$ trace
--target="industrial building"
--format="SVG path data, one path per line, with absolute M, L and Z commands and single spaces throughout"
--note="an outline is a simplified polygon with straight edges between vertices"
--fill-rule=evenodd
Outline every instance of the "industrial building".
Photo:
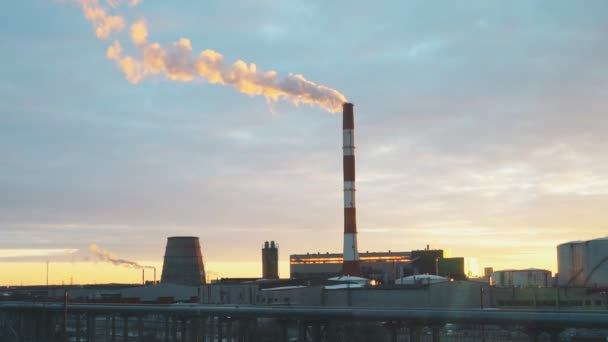
M 557 280 L 557 285 L 561 287 L 608 287 L 608 238 L 600 238 L 587 241 L 573 241 L 564 243 L 557 246 L 558 269 Z
M 359 254 L 359 259 L 362 276 L 369 279 L 373 279 L 383 283 L 393 283 L 394 280 L 402 277 L 409 272 L 408 267 L 412 261 L 410 252 L 367 252 Z M 304 278 L 325 278 L 325 279 L 342 275 L 343 255 L 339 253 L 308 253 L 306 254 L 300 254 L 290 255 L 290 276 L 295 279 Z
M 267 279 L 279 279 L 278 264 L 278 244 L 275 244 L 275 241 L 266 241 L 262 250 L 262 278 Z
M 476 258 L 464 257 L 450 257 L 448 258 L 439 258 L 437 261 L 437 275 L 447 277 L 451 279 L 460 280 L 464 280 L 478 275 L 478 266 Z
M 413 265 L 413 272 L 409 275 L 420 274 L 429 274 L 438 275 L 438 260 L 444 257 L 444 251 L 439 249 L 430 249 L 428 245 L 425 250 L 415 250 L 411 252 L 411 256 L 412 260 L 415 260 L 415 265 Z
M 437 275 L 453 279 L 463 280 L 467 278 L 467 273 L 465 270 L 465 257 L 454 257 L 452 258 L 439 258 L 437 261 Z

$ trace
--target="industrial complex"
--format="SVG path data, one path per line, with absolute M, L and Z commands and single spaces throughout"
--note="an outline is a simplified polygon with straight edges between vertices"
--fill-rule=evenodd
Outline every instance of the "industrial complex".
M 558 274 L 543 269 L 497 270 L 486 268 L 483 275 L 477 277 L 475 261 L 462 257 L 447 257 L 442 249 L 423 248 L 406 251 L 360 252 L 357 239 L 354 108 L 353 104 L 345 103 L 343 107 L 343 153 L 344 221 L 343 249 L 341 253 L 312 251 L 288 256 L 290 267 L 289 278 L 279 276 L 279 244 L 275 241 L 264 241 L 261 250 L 262 276 L 258 278 L 224 278 L 207 283 L 199 238 L 192 236 L 172 236 L 167 239 L 161 280 L 147 285 L 44 286 L 3 289 L 1 295 L 7 300 L 59 302 L 42 312 L 36 305 L 0 305 L 4 320 L 0 329 L 0 341 L 5 335 L 7 341 L 24 341 L 51 340 L 48 336 L 69 336 L 71 341 L 92 341 L 104 334 L 103 341 L 143 340 L 146 329 L 152 331 L 149 341 L 383 341 L 420 341 L 427 333 L 432 340 L 523 340 L 543 336 L 556 340 L 589 336 L 593 338 L 604 337 L 608 328 L 608 238 L 563 243 L 557 246 Z M 262 332 L 266 324 L 274 333 Z M 548 311 L 557 314 L 544 316 L 539 313 Z M 148 304 L 148 310 L 135 304 Z M 521 316 L 509 314 L 518 309 Z M 568 318 L 558 315 L 568 311 Z M 504 316 L 495 313 L 500 309 Z

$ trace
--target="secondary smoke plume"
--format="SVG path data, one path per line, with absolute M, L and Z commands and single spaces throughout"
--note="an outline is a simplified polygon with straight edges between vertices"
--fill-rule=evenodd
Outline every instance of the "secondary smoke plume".
M 117 256 L 109 251 L 99 247 L 94 243 L 89 246 L 90 252 L 96 256 L 100 260 L 112 263 L 112 264 L 122 266 L 139 269 L 147 268 L 150 269 L 156 269 L 152 266 L 141 265 L 133 261 L 118 258 Z
M 226 63 L 222 54 L 216 51 L 207 49 L 194 56 L 190 39 L 183 38 L 166 46 L 148 40 L 148 29 L 145 18 L 130 25 L 130 39 L 138 54 L 134 56 L 124 52 L 123 45 L 119 40 L 115 40 L 107 49 L 106 56 L 117 64 L 129 82 L 136 84 L 148 76 L 161 75 L 172 81 L 190 82 L 198 78 L 206 79 L 209 83 L 231 86 L 242 93 L 254 96 L 263 96 L 270 102 L 285 100 L 295 105 L 302 104 L 316 105 L 332 113 L 341 110 L 342 103 L 347 102 L 346 97 L 337 90 L 312 82 L 302 75 L 290 73 L 286 76 L 281 77 L 274 71 L 260 71 L 255 64 L 238 60 L 232 64 Z M 117 15 L 111 15 L 100 5 L 99 0 L 74 0 L 79 4 L 88 20 L 92 23 L 97 37 L 101 39 L 108 39 L 112 33 L 123 31 L 126 25 L 124 17 Z M 120 6 L 122 0 L 106 0 L 109 6 L 115 9 Z M 130 5 L 135 6 L 142 1 L 131 0 Z

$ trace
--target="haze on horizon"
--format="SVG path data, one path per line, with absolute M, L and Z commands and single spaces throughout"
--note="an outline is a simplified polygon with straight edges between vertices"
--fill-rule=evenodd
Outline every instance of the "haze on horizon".
M 312 1 L 180 2 L 136 1 L 137 7 L 118 0 L 97 2 L 111 15 L 123 15 L 127 25 L 101 40 L 77 3 L 98 3 L 93 0 L 63 1 L 16 1 L 5 4 L 0 43 L 0 233 L 0 285 L 44 282 L 44 260 L 54 265 L 52 283 L 69 282 L 72 274 L 79 282 L 138 281 L 139 273 L 95 261 L 87 250 L 93 242 L 130 261 L 160 266 L 167 236 L 199 235 L 208 269 L 216 276 L 259 276 L 260 248 L 266 239 L 280 243 L 281 274 L 286 277 L 288 254 L 312 252 L 337 252 L 342 250 L 342 162 L 340 116 L 328 114 L 342 94 L 355 104 L 357 147 L 357 201 L 360 251 L 407 251 L 430 246 L 449 250 L 453 256 L 477 257 L 479 265 L 497 269 L 535 267 L 556 270 L 556 244 L 606 236 L 608 199 L 608 118 L 605 111 L 608 88 L 607 1 L 589 0 L 583 5 L 569 1 L 470 1 L 463 3 L 416 1 L 388 1 L 375 4 L 359 1 Z M 202 77 L 182 78 L 150 68 L 142 79 L 129 78 L 121 58 L 138 55 L 130 25 L 145 18 L 147 40 L 166 47 L 187 37 L 194 56 L 207 48 L 221 53 L 228 66 L 239 59 L 256 64 L 256 70 L 274 70 L 279 77 L 302 74 L 307 81 L 336 91 L 325 105 L 293 104 L 297 96 L 275 101 L 257 88 L 239 88 L 241 83 Z M 111 55 L 108 48 L 119 39 L 123 54 Z

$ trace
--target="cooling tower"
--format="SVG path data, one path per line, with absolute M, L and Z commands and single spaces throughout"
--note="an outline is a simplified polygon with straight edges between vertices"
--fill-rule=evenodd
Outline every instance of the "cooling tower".
M 198 237 L 169 237 L 167 241 L 161 278 L 161 283 L 169 283 L 193 286 L 198 286 L 205 283 L 205 274 L 201 250 Z
M 354 107 L 352 103 L 343 103 L 343 170 L 344 192 L 344 218 L 343 275 L 361 276 L 361 270 L 357 245 L 357 228 L 356 217 L 355 194 L 355 156 L 354 133 Z

